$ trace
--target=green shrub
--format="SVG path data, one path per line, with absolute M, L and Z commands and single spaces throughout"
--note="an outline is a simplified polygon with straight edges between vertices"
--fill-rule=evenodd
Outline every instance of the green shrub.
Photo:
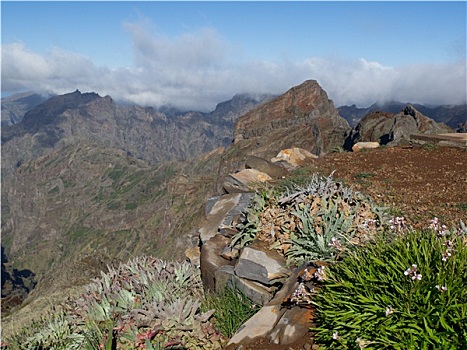
M 260 307 L 255 304 L 242 293 L 234 288 L 228 287 L 221 291 L 216 293 L 206 295 L 203 305 L 204 310 L 214 309 L 213 322 L 216 328 L 225 336 L 230 338 L 239 329 L 241 325 L 258 311 Z
M 466 231 L 450 232 L 438 224 L 437 219 L 432 221 L 431 229 L 424 231 L 409 231 L 378 238 L 375 243 L 353 252 L 341 261 L 330 266 L 326 271 L 326 278 L 318 292 L 314 297 L 314 303 L 317 308 L 316 323 L 320 326 L 315 329 L 317 343 L 322 344 L 324 349 L 398 349 L 402 350 L 429 349 L 467 349 L 467 240 Z
M 328 177 L 323 177 L 313 173 L 305 186 L 301 185 L 291 184 L 280 192 L 270 189 L 266 189 L 256 193 L 252 203 L 244 214 L 244 221 L 236 228 L 240 231 L 233 237 L 231 247 L 240 248 L 248 244 L 255 239 L 261 240 L 270 244 L 271 249 L 276 249 L 288 259 L 289 263 L 298 264 L 308 260 L 319 260 L 332 261 L 337 259 L 348 250 L 352 249 L 356 246 L 364 244 L 372 239 L 378 231 L 381 231 L 386 220 L 385 208 L 378 207 L 360 193 L 332 179 L 332 174 Z

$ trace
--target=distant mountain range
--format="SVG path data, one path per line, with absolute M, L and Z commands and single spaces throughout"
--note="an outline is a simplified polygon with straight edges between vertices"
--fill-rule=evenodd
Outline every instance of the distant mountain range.
M 389 112 L 395 114 L 400 112 L 409 104 L 426 116 L 440 123 L 444 123 L 454 129 L 463 132 L 467 132 L 467 129 L 463 130 L 467 121 L 467 104 L 455 105 L 430 106 L 407 102 L 391 101 L 382 103 L 377 102 L 368 107 L 356 107 L 356 105 L 346 105 L 338 107 L 339 114 L 348 122 L 351 127 L 355 127 L 358 123 L 366 114 L 377 111 Z M 42 95 L 32 92 L 25 93 L 17 94 L 1 99 L 1 126 L 7 126 L 15 124 L 21 121 L 25 114 L 48 99 L 53 95 Z M 224 121 L 234 123 L 239 111 L 244 110 L 253 103 L 269 100 L 277 96 L 269 94 L 258 95 L 248 94 L 237 94 L 230 100 L 219 103 L 214 111 L 210 113 L 195 112 L 218 120 L 219 115 L 223 116 Z M 162 106 L 156 110 L 171 118 L 183 115 L 188 112 L 169 106 Z M 230 114 L 230 118 L 226 115 Z

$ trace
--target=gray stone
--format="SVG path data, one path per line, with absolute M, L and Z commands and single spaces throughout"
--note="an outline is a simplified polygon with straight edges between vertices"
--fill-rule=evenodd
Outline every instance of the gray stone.
M 211 211 L 216 203 L 217 203 L 222 196 L 223 195 L 219 196 L 211 197 L 206 200 L 205 207 L 205 215 L 208 216 Z
M 210 198 L 209 202 L 206 206 L 207 216 L 206 214 L 205 224 L 198 230 L 201 242 L 206 242 L 221 231 L 226 229 L 230 229 L 237 224 L 236 223 L 242 212 L 250 203 L 254 193 L 234 193 L 232 194 L 227 194 L 222 196 Z
M 235 288 L 242 292 L 246 296 L 255 303 L 259 305 L 264 305 L 270 301 L 274 292 L 275 288 L 269 288 L 259 283 L 241 278 L 233 274 L 231 281 L 231 285 Z
M 229 265 L 231 263 L 229 261 L 221 257 L 221 253 L 224 248 L 230 241 L 228 238 L 221 235 L 216 235 L 209 240 L 201 245 L 201 251 L 200 266 L 202 282 L 205 289 L 213 291 L 215 290 L 215 274 L 218 269 L 223 266 Z
M 200 228 L 199 231 L 200 239 L 203 244 L 213 237 L 218 234 L 220 227 L 224 221 L 226 215 L 238 202 L 241 196 L 240 194 L 231 194 L 218 197 L 214 204 L 210 203 L 210 209 L 207 215 L 205 225 Z
M 241 253 L 237 264 L 235 268 L 235 272 L 237 276 L 262 283 L 266 285 L 271 285 L 277 282 L 277 278 L 285 277 L 289 272 L 286 266 L 286 262 L 284 257 L 274 250 L 270 250 L 266 243 L 260 241 L 256 241 L 244 248 Z
M 234 275 L 234 267 L 230 265 L 225 265 L 227 266 L 222 266 L 216 270 L 215 275 L 215 292 L 219 292 L 223 290 L 227 287 L 232 287 L 233 285 L 232 283 Z
M 240 254 L 239 249 L 235 248 L 233 248 L 229 245 L 227 245 L 223 250 L 221 253 L 221 256 L 226 259 L 231 260 L 233 260 L 239 257 Z
M 258 338 L 262 338 L 266 337 L 268 333 L 272 330 L 285 311 L 281 309 L 279 305 L 274 305 L 270 306 L 265 306 L 257 313 L 243 324 L 240 329 L 236 332 L 227 345 L 228 346 L 232 344 L 246 344 Z
M 254 195 L 251 191 L 246 193 L 241 193 L 237 194 L 239 197 L 235 204 L 229 210 L 225 216 L 220 226 L 220 230 L 232 228 L 230 227 L 235 226 L 239 223 L 240 218 L 247 207 L 249 206 Z

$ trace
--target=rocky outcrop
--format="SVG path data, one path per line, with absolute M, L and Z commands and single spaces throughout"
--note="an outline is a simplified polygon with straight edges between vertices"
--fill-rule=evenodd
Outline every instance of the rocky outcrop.
M 324 90 L 313 80 L 308 80 L 298 86 L 292 88 L 284 94 L 247 112 L 237 120 L 234 136 L 234 143 L 239 143 L 246 140 L 254 140 L 259 146 L 268 145 L 269 149 L 276 154 L 280 149 L 289 148 L 294 146 L 303 148 L 317 155 L 328 152 L 343 145 L 344 135 L 350 128 L 348 124 L 339 114 Z
M 411 105 L 407 105 L 402 111 L 396 114 L 378 111 L 367 114 L 351 132 L 346 141 L 346 148 L 351 149 L 353 145 L 359 142 L 377 142 L 382 145 L 394 146 L 408 144 L 410 143 L 410 136 L 413 134 L 436 134 L 454 132 L 451 128 L 443 124 L 437 123 L 433 120 L 425 116 L 418 111 Z
M 467 104 L 438 106 L 436 107 L 431 107 L 419 104 L 404 103 L 396 101 L 389 101 L 383 103 L 379 102 L 365 108 L 359 108 L 355 105 L 349 106 L 342 106 L 338 107 L 339 114 L 348 121 L 352 128 L 356 126 L 362 119 L 366 115 L 373 112 L 380 111 L 396 114 L 403 110 L 407 105 L 411 105 L 422 114 L 432 119 L 438 123 L 443 123 L 456 130 L 456 132 L 467 132 L 462 130 L 458 127 L 467 121 Z
M 206 219 L 199 231 L 200 256 L 193 256 L 196 246 L 187 250 L 187 258 L 195 264 L 200 261 L 201 276 L 206 290 L 219 291 L 227 287 L 232 287 L 238 289 L 262 309 L 245 323 L 229 341 L 226 349 L 247 349 L 250 344 L 259 342 L 267 348 L 272 345 L 286 349 L 299 342 L 303 345 L 310 337 L 309 331 L 313 321 L 312 311 L 310 305 L 311 295 L 320 265 L 316 263 L 307 263 L 300 267 L 288 266 L 284 257 L 275 250 L 270 250 L 270 245 L 259 240 L 255 240 L 241 249 L 231 247 L 232 239 L 237 232 L 237 225 L 244 221 L 244 214 L 253 197 L 253 192 L 237 191 L 240 193 L 231 193 L 209 199 L 206 204 Z M 279 166 L 259 157 L 248 158 L 249 169 L 260 174 L 258 170 L 250 168 L 256 163 L 265 173 L 269 169 L 275 176 L 296 168 L 299 164 L 292 168 Z M 296 148 L 295 153 L 304 155 L 307 151 Z M 276 167 L 283 168 L 280 173 Z
M 317 156 L 301 148 L 293 147 L 294 148 L 282 150 L 273 158 L 271 160 L 274 164 L 281 165 L 288 170 L 293 170 L 306 163 L 313 160 L 318 158 Z

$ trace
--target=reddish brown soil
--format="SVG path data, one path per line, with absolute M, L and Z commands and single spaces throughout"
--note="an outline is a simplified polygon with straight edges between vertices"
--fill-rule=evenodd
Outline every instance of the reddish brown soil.
M 354 188 L 370 196 L 376 203 L 394 208 L 393 215 L 404 216 L 409 223 L 416 228 L 426 228 L 433 217 L 438 217 L 440 222 L 449 226 L 458 225 L 461 218 L 467 225 L 467 150 L 459 148 L 440 147 L 433 149 L 425 149 L 421 147 L 396 148 L 382 148 L 371 150 L 366 150 L 356 153 L 351 152 L 330 154 L 319 159 L 314 163 L 321 173 L 329 174 L 335 170 L 334 178 L 342 180 L 347 184 L 352 184 Z

